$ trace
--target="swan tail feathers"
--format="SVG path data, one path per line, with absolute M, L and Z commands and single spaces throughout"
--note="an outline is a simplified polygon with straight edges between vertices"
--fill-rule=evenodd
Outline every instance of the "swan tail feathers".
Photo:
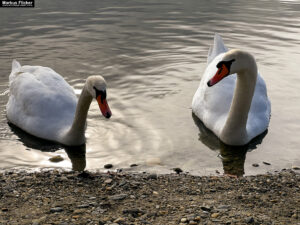
M 22 66 L 21 65 L 16 59 L 13 59 L 12 64 L 12 66 L 11 73 L 9 77 L 9 81 L 12 82 L 12 81 L 20 70 Z
M 220 54 L 228 51 L 228 49 L 225 45 L 223 41 L 221 36 L 217 33 L 215 33 L 214 39 L 214 43 L 212 47 L 210 47 L 208 54 L 207 60 L 207 64 L 211 64 L 210 63 L 216 56 Z
M 19 70 L 21 68 L 21 64 L 15 59 L 13 59 L 12 64 L 12 72 Z

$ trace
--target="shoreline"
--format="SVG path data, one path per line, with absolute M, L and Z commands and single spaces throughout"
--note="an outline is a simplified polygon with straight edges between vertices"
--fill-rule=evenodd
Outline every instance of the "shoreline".
M 145 173 L 113 172 L 102 173 L 98 172 L 81 172 L 50 170 L 41 172 L 8 171 L 0 173 L 0 224 L 105 224 L 122 225 L 137 224 L 159 224 L 163 225 L 170 224 L 240 224 L 300 224 L 300 171 L 286 170 L 276 173 L 236 178 L 228 176 L 196 176 L 185 174 L 173 174 L 161 175 Z

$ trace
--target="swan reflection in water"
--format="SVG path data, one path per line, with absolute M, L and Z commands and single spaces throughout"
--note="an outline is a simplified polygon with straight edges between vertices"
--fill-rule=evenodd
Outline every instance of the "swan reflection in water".
M 261 144 L 263 139 L 266 135 L 268 131 L 267 130 L 258 136 L 254 138 L 251 142 L 243 146 L 230 146 L 223 143 L 215 136 L 213 132 L 209 130 L 197 116 L 192 113 L 192 117 L 195 123 L 199 129 L 199 140 L 209 148 L 212 150 L 217 151 L 219 150 L 220 152 L 218 156 L 222 161 L 224 173 L 226 175 L 231 175 L 239 177 L 245 175 L 244 166 L 247 152 L 251 152 L 253 150 L 257 148 L 257 145 Z
M 64 146 L 53 142 L 38 138 L 29 134 L 25 132 L 21 129 L 10 123 L 8 123 L 8 124 L 11 129 L 13 133 L 17 135 L 19 139 L 26 147 L 42 151 L 43 152 L 54 152 L 58 150 L 64 149 L 68 156 L 72 164 L 72 170 L 77 171 L 84 171 L 84 170 L 86 166 L 86 146 L 85 144 L 78 146 Z

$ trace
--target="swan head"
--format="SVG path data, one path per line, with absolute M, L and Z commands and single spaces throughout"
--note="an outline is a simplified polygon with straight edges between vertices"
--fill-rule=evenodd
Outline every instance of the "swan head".
M 95 75 L 93 76 L 89 76 L 86 82 L 86 86 L 87 90 L 91 96 L 97 100 L 100 110 L 103 116 L 107 118 L 110 118 L 112 114 L 109 107 L 106 99 L 107 95 L 106 90 L 106 83 L 103 77 L 99 75 Z
M 249 69 L 249 63 L 254 62 L 253 68 L 257 69 L 256 68 L 256 64 L 254 58 L 250 53 L 243 51 L 235 49 L 233 49 L 224 54 L 223 58 L 222 59 L 216 66 L 218 69 L 216 73 L 206 84 L 210 87 L 214 85 L 220 81 L 224 78 L 232 74 L 238 73 L 243 71 L 247 69 Z

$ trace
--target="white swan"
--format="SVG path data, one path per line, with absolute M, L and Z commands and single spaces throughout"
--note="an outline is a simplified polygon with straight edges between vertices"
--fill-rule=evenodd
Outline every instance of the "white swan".
M 102 76 L 92 76 L 88 77 L 78 100 L 72 87 L 57 73 L 50 68 L 39 66 L 22 66 L 15 60 L 13 60 L 11 73 L 9 77 L 9 91 L 10 89 L 9 99 L 6 108 L 8 121 L 34 136 L 67 145 L 72 146 L 80 145 L 85 143 L 85 133 L 87 113 L 92 99 L 96 98 L 102 113 L 107 119 L 112 115 L 106 100 L 106 83 Z
M 204 123 L 206 127 L 213 131 L 225 144 L 232 145 L 245 145 L 255 137 L 264 132 L 267 128 L 270 120 L 271 106 L 267 95 L 267 91 L 265 83 L 258 71 L 254 57 L 250 54 L 244 51 L 238 50 L 232 50 L 228 51 L 223 42 L 220 36 L 216 34 L 214 40 L 214 46 L 210 49 L 208 57 L 208 65 L 197 90 L 193 98 L 192 105 L 192 112 Z M 235 73 L 238 74 L 233 76 L 227 76 Z

